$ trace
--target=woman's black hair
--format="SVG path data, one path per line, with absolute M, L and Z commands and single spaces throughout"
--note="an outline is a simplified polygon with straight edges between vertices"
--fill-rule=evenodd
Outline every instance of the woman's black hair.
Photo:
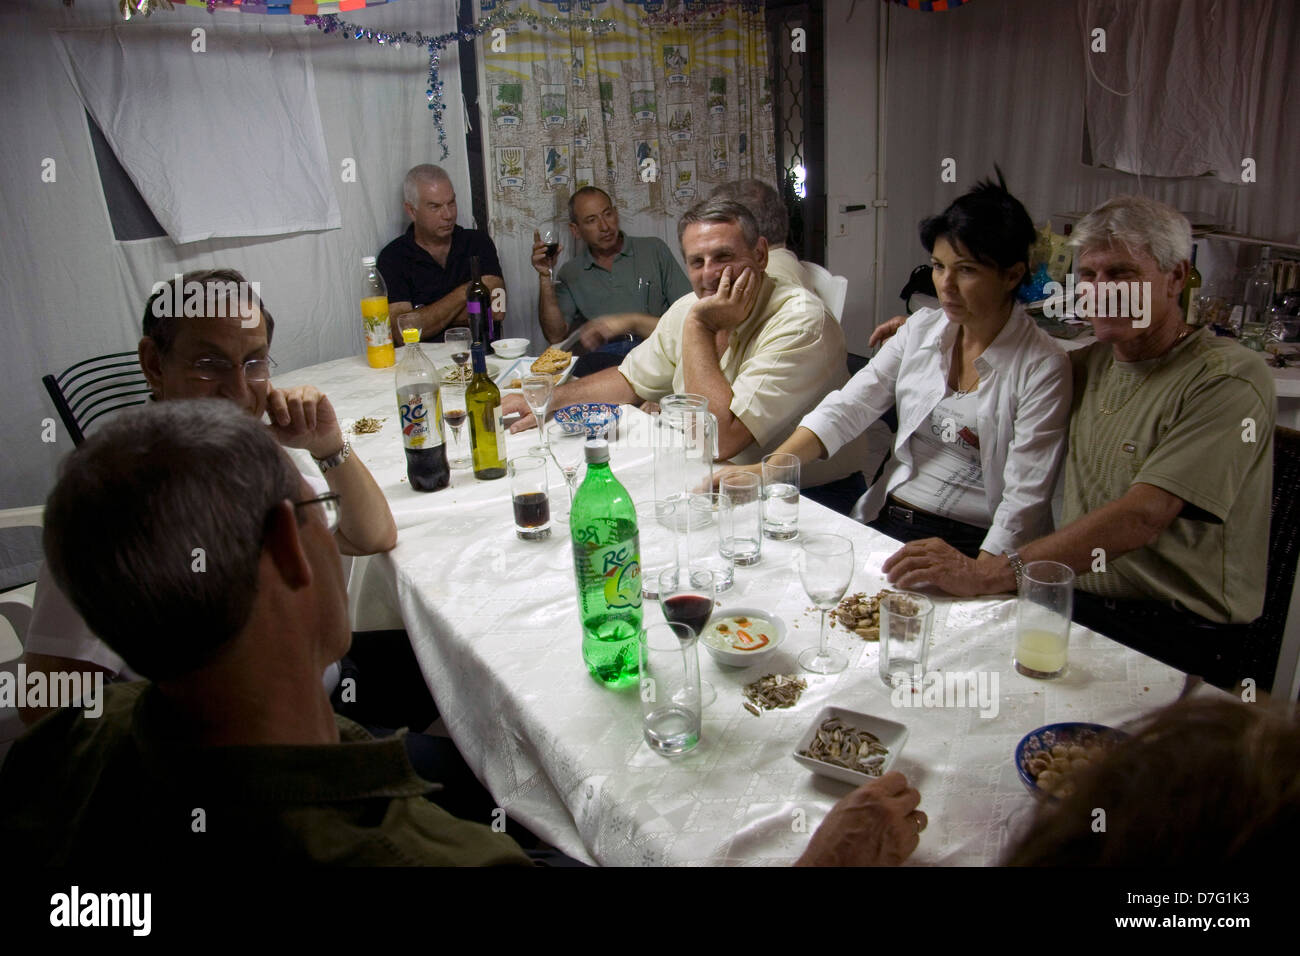
M 1029 253 L 1037 238 L 1035 227 L 1025 208 L 1006 188 L 1002 171 L 995 164 L 998 180 L 996 184 L 986 179 L 950 204 L 942 214 L 927 218 L 920 223 L 920 239 L 926 251 L 932 253 L 937 239 L 946 238 L 952 244 L 960 243 L 980 262 L 1003 269 L 1008 269 L 1021 262 L 1026 266 L 1025 278 L 1029 278 Z

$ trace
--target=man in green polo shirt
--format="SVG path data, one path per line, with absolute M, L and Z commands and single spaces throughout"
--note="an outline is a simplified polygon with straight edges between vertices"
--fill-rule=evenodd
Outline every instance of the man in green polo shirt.
M 56 581 L 94 631 L 147 682 L 109 685 L 99 718 L 73 708 L 50 715 L 14 744 L 0 774 L 0 844 L 10 865 L 101 865 L 128 857 L 136 864 L 241 865 L 272 863 L 529 865 L 529 857 L 505 834 L 452 816 L 424 797 L 434 787 L 413 769 L 402 734 L 375 740 L 361 726 L 334 714 L 319 675 L 349 649 L 347 593 L 334 534 L 341 504 L 337 494 L 316 496 L 266 428 L 228 401 L 175 400 L 127 411 L 90 437 L 66 462 L 45 510 L 44 549 Z
M 634 346 L 652 334 L 660 317 L 674 301 L 691 292 L 691 284 L 664 241 L 654 237 L 627 237 L 619 228 L 619 215 L 607 193 L 590 185 L 576 191 L 569 200 L 570 232 L 581 245 L 579 253 L 563 265 L 552 280 L 555 256 L 547 256 L 546 247 L 535 232 L 532 262 L 539 275 L 539 319 L 548 343 L 557 343 L 582 326 L 581 348 L 596 354 L 582 358 L 574 374 L 585 374 L 618 364 Z
M 1178 299 L 1188 272 L 1192 237 L 1187 219 L 1167 205 L 1143 197 L 1120 196 L 1081 219 L 1072 236 L 1081 302 L 1088 305 L 1097 343 L 1071 353 L 1075 382 L 1060 529 L 1016 552 L 970 560 L 936 538 L 911 542 L 883 565 L 892 583 L 903 588 L 931 584 L 957 596 L 1015 591 L 1027 562 L 1052 559 L 1076 571 L 1075 620 L 1222 687 L 1251 676 L 1253 648 L 1230 643 L 1250 640 L 1246 629 L 1231 627 L 1254 620 L 1262 613 L 1266 583 L 1276 401 L 1272 375 L 1258 354 L 1183 321 Z

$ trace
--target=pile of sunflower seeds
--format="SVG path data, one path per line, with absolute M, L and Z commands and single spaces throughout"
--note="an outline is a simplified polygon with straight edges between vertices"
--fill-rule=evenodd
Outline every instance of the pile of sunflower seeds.
M 769 674 L 745 687 L 743 691 L 746 698 L 742 705 L 757 717 L 764 710 L 793 707 L 807 686 L 806 680 L 790 675 L 775 675 Z
M 353 433 L 357 435 L 370 434 L 380 431 L 386 418 L 380 419 L 372 417 L 363 417 L 356 420 L 353 426 Z
M 874 734 L 845 725 L 838 717 L 832 717 L 823 723 L 807 749 L 799 753 L 805 757 L 873 776 L 879 776 L 888 751 Z
M 839 605 L 833 613 L 837 621 L 843 626 L 867 641 L 875 641 L 879 639 L 879 601 L 882 596 L 892 592 L 885 590 L 874 596 L 869 596 L 862 592 L 848 596 Z

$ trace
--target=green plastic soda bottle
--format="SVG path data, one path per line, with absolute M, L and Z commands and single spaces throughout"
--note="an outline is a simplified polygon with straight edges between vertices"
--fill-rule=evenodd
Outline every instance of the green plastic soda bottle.
M 635 507 L 624 486 L 611 474 L 608 442 L 599 438 L 586 443 L 587 474 L 572 503 L 571 529 L 580 616 L 583 633 L 583 656 L 590 674 L 609 687 L 624 687 L 638 683 L 638 639 L 642 622 L 641 572 Z

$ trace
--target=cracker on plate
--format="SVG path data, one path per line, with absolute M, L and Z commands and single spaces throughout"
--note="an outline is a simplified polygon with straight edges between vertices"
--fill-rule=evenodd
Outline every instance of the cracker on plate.
M 553 346 L 547 348 L 539 358 L 532 363 L 530 371 L 540 374 L 556 374 L 566 369 L 572 357 L 572 353 L 557 348 Z

